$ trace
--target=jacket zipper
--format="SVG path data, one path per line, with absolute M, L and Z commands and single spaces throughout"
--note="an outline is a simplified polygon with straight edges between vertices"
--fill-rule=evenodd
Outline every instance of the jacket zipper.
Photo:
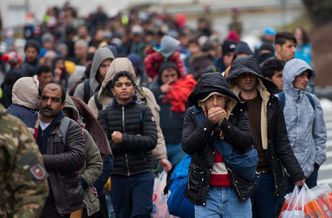
M 123 133 L 125 133 L 125 115 L 124 106 L 122 106 L 122 123 Z M 127 176 L 130 176 L 129 167 L 128 156 L 126 152 L 125 154 L 125 158 L 127 170 Z

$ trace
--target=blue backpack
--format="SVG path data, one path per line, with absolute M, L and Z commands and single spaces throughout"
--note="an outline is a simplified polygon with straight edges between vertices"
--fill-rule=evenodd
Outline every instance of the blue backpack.
M 189 155 L 185 155 L 181 161 L 177 164 L 175 166 L 171 172 L 169 173 L 170 177 L 165 188 L 164 192 L 168 192 L 168 197 L 167 204 L 169 213 L 176 216 L 186 218 L 195 218 L 194 209 L 194 204 L 189 201 L 185 196 L 186 189 L 188 181 L 189 166 L 191 161 L 191 157 Z

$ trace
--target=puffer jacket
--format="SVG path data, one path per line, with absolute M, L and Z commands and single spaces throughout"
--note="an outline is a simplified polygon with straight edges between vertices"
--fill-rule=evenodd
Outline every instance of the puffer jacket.
M 111 105 L 113 101 L 113 94 L 109 91 L 108 87 L 111 81 L 116 74 L 121 71 L 125 71 L 129 72 L 136 82 L 136 75 L 132 64 L 128 58 L 117 58 L 113 60 L 110 66 L 103 82 L 96 98 L 93 95 L 90 99 L 88 105 L 96 117 L 97 117 L 99 110 L 97 107 L 96 100 L 105 108 L 109 105 Z M 158 142 L 156 148 L 152 150 L 153 156 L 156 160 L 167 159 L 167 154 L 165 140 L 160 125 L 160 114 L 159 116 L 160 108 L 152 92 L 148 88 L 144 87 L 137 87 L 136 93 L 137 99 L 137 103 L 145 105 L 149 107 L 152 113 L 155 120 L 157 130 Z
M 292 59 L 286 63 L 283 72 L 284 78 L 284 82 L 283 86 L 285 95 L 284 115 L 289 138 L 292 149 L 306 177 L 310 176 L 314 169 L 314 164 L 322 165 L 326 158 L 326 141 L 327 137 L 326 128 L 323 116 L 323 111 L 319 99 L 314 95 L 303 90 L 300 90 L 292 86 L 296 76 L 300 75 L 303 71 L 308 71 L 310 77 L 313 72 L 310 66 L 305 61 L 298 59 Z M 315 108 L 313 108 L 308 98 L 307 94 L 311 96 L 314 101 Z
M 256 61 L 253 56 L 241 57 L 234 62 L 226 79 L 230 82 L 232 91 L 239 96 L 240 92 L 238 86 L 233 83 L 233 80 L 237 78 L 242 74 L 246 73 L 250 73 L 256 76 L 258 80 L 257 89 L 262 99 L 261 116 L 261 138 L 263 150 L 264 150 L 268 161 L 269 167 L 271 169 L 276 166 L 272 166 L 273 162 L 272 160 L 278 158 L 286 169 L 291 178 L 294 182 L 305 178 L 301 169 L 293 153 L 292 153 L 286 129 L 282 110 L 279 103 L 278 99 L 272 94 L 275 88 L 269 81 L 265 80 L 261 74 Z M 283 191 L 281 186 L 274 185 L 276 195 L 282 194 Z M 279 175 L 273 175 L 275 178 L 283 176 L 278 174 Z M 276 171 L 272 171 L 272 173 L 277 173 Z
M 114 158 L 112 174 L 116 175 L 129 176 L 145 172 L 150 172 L 152 169 L 152 149 L 154 149 L 157 143 L 157 137 L 155 121 L 149 108 L 144 105 L 138 104 L 137 105 L 135 100 L 125 105 L 119 105 L 114 98 L 113 104 L 99 112 L 98 116 L 98 120 L 106 133 L 107 133 L 108 137 L 113 153 Z M 115 144 L 112 140 L 111 135 L 115 131 L 120 131 L 122 134 L 122 143 Z
M 185 152 L 193 157 L 190 165 L 188 183 L 186 195 L 194 204 L 205 205 L 206 198 L 209 188 L 210 177 L 213 165 L 215 149 L 213 142 L 211 140 L 211 135 L 215 128 L 220 128 L 227 142 L 231 144 L 238 150 L 241 152 L 245 152 L 252 146 L 253 142 L 246 113 L 246 105 L 240 102 L 240 100 L 230 90 L 226 81 L 222 77 L 220 73 L 206 73 L 208 74 L 203 74 L 196 88 L 191 94 L 188 99 L 189 103 L 198 107 L 198 101 L 202 95 L 213 92 L 217 92 L 227 96 L 229 100 L 227 106 L 228 119 L 224 119 L 220 126 L 214 125 L 207 119 L 201 124 L 197 121 L 196 116 L 197 111 L 194 106 L 187 109 L 184 119 L 184 125 L 182 136 L 182 147 Z M 233 181 L 232 186 L 243 191 L 244 191 L 248 188 L 247 184 L 238 184 Z
M 47 152 L 43 156 L 44 164 L 49 176 L 49 182 L 52 188 L 57 210 L 60 214 L 67 214 L 82 208 L 83 204 L 83 190 L 80 183 L 80 176 L 79 171 L 83 166 L 85 159 L 85 150 L 84 148 L 85 140 L 80 127 L 74 120 L 70 120 L 67 133 L 65 145 L 63 142 L 62 135 L 60 129 L 60 124 L 62 119 L 70 119 L 65 117 L 53 124 L 54 126 L 47 140 Z

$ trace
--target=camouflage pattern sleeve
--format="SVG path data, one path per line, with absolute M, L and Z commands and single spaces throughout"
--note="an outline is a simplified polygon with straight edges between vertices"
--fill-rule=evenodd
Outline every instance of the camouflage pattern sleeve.
M 46 176 L 46 171 L 43 165 L 41 156 L 39 149 L 27 128 L 20 120 L 10 115 L 6 114 L 2 106 L 0 104 L 0 194 L 0 217 L 34 218 L 39 216 L 45 200 L 48 194 L 48 188 Z

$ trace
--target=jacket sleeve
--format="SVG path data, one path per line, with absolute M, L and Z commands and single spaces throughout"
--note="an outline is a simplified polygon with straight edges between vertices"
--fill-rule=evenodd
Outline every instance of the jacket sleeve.
M 315 104 L 315 116 L 313 128 L 313 136 L 315 144 L 316 153 L 315 162 L 316 163 L 320 166 L 321 166 L 326 159 L 326 145 L 327 135 L 323 112 L 321 105 L 317 97 L 313 95 L 311 96 L 313 97 Z
M 12 125 L 7 130 L 9 129 L 9 133 L 0 136 L 2 141 L 0 144 L 0 165 L 4 163 L 9 163 L 0 166 L 1 169 L 5 169 L 1 176 L 2 187 L 6 187 L 12 193 L 2 191 L 2 196 L 1 201 L 10 196 L 8 204 L 2 205 L 3 212 L 7 213 L 5 208 L 9 209 L 9 217 L 37 217 L 41 211 L 48 194 L 47 175 L 42 162 L 42 158 L 37 145 L 29 132 L 23 123 L 19 122 L 12 123 L 8 122 Z M 10 170 L 11 174 L 6 174 L 6 170 Z M 2 142 L 6 143 L 4 147 Z M 12 140 L 13 138 L 19 140 Z M 2 168 L 6 166 L 8 168 Z
M 88 185 L 90 186 L 97 180 L 101 173 L 103 168 L 102 159 L 98 148 L 96 144 L 87 130 L 83 130 L 85 135 L 86 141 L 85 145 L 86 155 L 86 166 L 84 170 L 82 171 L 81 176 Z
M 167 159 L 167 153 L 165 141 L 160 125 L 160 115 L 159 117 L 160 108 L 153 94 L 148 88 L 142 87 L 142 91 L 143 91 L 147 100 L 146 104 L 151 110 L 152 114 L 155 119 L 156 123 L 157 135 L 157 144 L 155 148 L 154 148 L 152 152 L 153 156 L 156 160 Z
M 157 70 L 153 66 L 156 60 L 156 58 L 158 54 L 157 52 L 153 53 L 152 53 L 147 56 L 144 60 L 144 67 L 147 73 L 148 77 L 153 78 L 157 75 L 158 75 L 158 74 Z
M 216 126 L 208 120 L 206 119 L 201 123 L 196 122 L 195 119 L 195 113 L 193 109 L 194 108 L 189 108 L 185 113 L 184 120 L 182 136 L 182 147 L 184 151 L 185 152 L 190 155 L 192 155 L 197 152 L 204 148 L 208 141 L 209 136 L 211 135 Z
M 155 120 L 152 115 L 151 111 L 149 108 L 145 108 L 144 114 L 143 127 L 143 135 L 136 135 L 128 134 L 124 133 L 122 137 L 122 142 L 121 144 L 124 150 L 138 151 L 139 150 L 151 150 L 155 148 L 157 143 L 157 136 Z
M 272 126 L 274 136 L 273 139 L 273 145 L 276 152 L 277 157 L 279 158 L 286 169 L 288 173 L 294 182 L 298 181 L 305 178 L 304 174 L 292 150 L 288 137 L 288 135 L 284 118 L 283 112 L 278 101 L 276 111 L 274 115 L 275 116 L 274 121 L 274 122 L 268 125 L 273 125 L 273 128 Z M 270 141 L 269 144 L 271 143 Z
M 85 100 L 83 99 L 84 97 L 84 84 L 83 82 L 78 85 L 77 86 L 75 90 L 74 95 L 75 96 L 81 99 L 81 100 Z
M 48 171 L 54 170 L 59 171 L 77 171 L 81 169 L 84 163 L 85 159 L 85 150 L 84 148 L 85 144 L 85 140 L 80 127 L 78 124 L 71 120 L 68 129 L 66 143 L 65 148 L 66 146 L 66 150 L 64 153 L 54 154 L 47 154 L 43 156 L 45 167 Z
M 220 128 L 222 131 L 224 136 L 234 148 L 241 152 L 246 152 L 249 148 L 253 146 L 253 141 L 252 136 L 250 132 L 249 121 L 248 122 L 247 114 L 243 111 L 238 114 L 237 121 L 236 125 L 234 125 L 229 121 L 226 119 L 224 119 L 220 126 Z

